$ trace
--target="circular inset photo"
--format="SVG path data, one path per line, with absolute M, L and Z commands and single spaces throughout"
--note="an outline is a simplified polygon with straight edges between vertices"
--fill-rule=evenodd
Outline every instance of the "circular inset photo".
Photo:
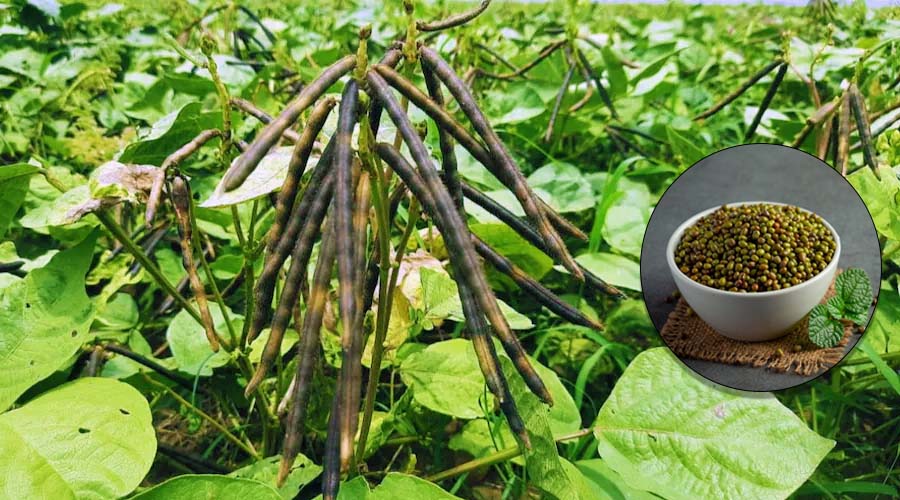
M 879 244 L 874 224 L 864 203 L 843 176 L 818 158 L 793 148 L 770 144 L 751 144 L 729 148 L 705 157 L 684 172 L 664 193 L 649 220 L 642 247 L 640 267 L 643 296 L 651 318 L 666 345 L 691 369 L 713 382 L 736 389 L 752 391 L 771 391 L 793 387 L 819 376 L 840 361 L 858 342 L 871 316 L 880 285 L 881 264 Z

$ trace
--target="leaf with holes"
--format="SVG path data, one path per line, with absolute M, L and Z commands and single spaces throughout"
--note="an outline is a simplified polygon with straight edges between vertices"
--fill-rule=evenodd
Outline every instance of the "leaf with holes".
M 122 382 L 101 378 L 82 378 L 59 387 L 38 397 L 22 407 L 0 416 L 0 466 L 4 479 L 0 485 L 0 498 L 74 498 L 97 499 L 122 497 L 138 486 L 150 468 L 156 453 L 156 438 L 148 402 L 136 389 Z
M 90 264 L 96 237 L 92 235 L 73 248 L 56 254 L 46 266 L 33 270 L 23 279 L 0 289 L 0 381 L 0 410 L 6 409 L 27 389 L 63 366 L 87 338 L 95 312 L 94 306 L 85 291 L 85 275 Z

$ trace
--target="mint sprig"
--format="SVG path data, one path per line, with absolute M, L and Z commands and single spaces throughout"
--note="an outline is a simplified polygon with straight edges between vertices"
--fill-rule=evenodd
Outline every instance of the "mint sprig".
M 810 340 L 819 347 L 826 348 L 836 346 L 844 336 L 844 326 L 841 320 L 846 320 L 858 325 L 865 323 L 868 318 L 868 314 L 873 298 L 870 279 L 862 269 L 856 268 L 851 268 L 840 274 L 835 281 L 835 295 L 824 304 L 817 305 L 810 313 L 808 324 Z

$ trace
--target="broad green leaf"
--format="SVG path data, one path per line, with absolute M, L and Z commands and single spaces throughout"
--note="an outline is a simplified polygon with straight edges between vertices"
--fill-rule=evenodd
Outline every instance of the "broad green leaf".
M 422 351 L 412 354 L 404 360 L 400 367 L 400 373 L 404 382 L 410 389 L 416 402 L 435 412 L 460 418 L 471 419 L 483 416 L 484 412 L 479 403 L 479 399 L 485 394 L 485 383 L 472 347 L 469 341 L 462 339 L 453 339 L 432 344 Z
M 27 177 L 35 173 L 40 169 L 37 166 L 26 163 L 17 163 L 0 167 L 0 181 L 5 181 L 19 177 Z
M 293 147 L 282 147 L 274 149 L 264 156 L 257 167 L 239 187 L 231 191 L 226 191 L 221 181 L 217 186 L 214 192 L 200 206 L 208 208 L 219 207 L 234 205 L 261 197 L 280 189 L 285 179 L 292 154 Z M 307 173 L 313 170 L 318 162 L 318 155 L 311 155 L 306 168 Z
M 375 500 L 391 500 L 404 499 L 427 500 L 459 500 L 459 497 L 450 494 L 445 491 L 435 484 L 419 477 L 395 472 L 387 474 L 380 484 L 373 490 L 368 498 Z
M 187 500 L 204 499 L 227 500 L 281 500 L 282 498 L 273 487 L 255 480 L 216 475 L 191 474 L 174 477 L 131 498 L 138 500 Z
M 602 460 L 597 459 L 579 461 L 574 464 L 587 480 L 593 493 L 592 498 L 608 498 L 612 500 L 659 500 L 657 496 L 628 484 Z
M 0 180 L 0 191 L 3 195 L 0 199 L 0 238 L 4 237 L 11 224 L 16 217 L 18 211 L 25 199 L 29 186 L 29 179 L 25 176 L 19 176 L 4 180 Z
M 877 352 L 881 354 L 891 352 L 900 351 L 900 294 L 895 287 L 886 281 L 882 281 L 881 288 L 874 314 L 865 334 L 865 341 Z M 850 357 L 856 357 L 860 354 L 853 350 Z
M 900 204 L 897 196 L 900 191 L 900 182 L 892 169 L 880 167 L 881 179 L 877 179 L 871 169 L 862 168 L 847 176 L 847 178 L 865 202 L 875 224 L 875 228 L 881 235 L 893 240 L 900 240 Z
M 65 364 L 87 338 L 95 310 L 85 291 L 84 277 L 91 261 L 96 236 L 90 236 L 77 246 L 55 255 L 45 267 L 33 270 L 23 279 L 0 289 L 0 377 L 0 410 L 8 408 L 27 388 L 48 376 Z
M 540 250 L 533 246 L 507 225 L 499 223 L 477 224 L 470 225 L 471 231 L 487 243 L 499 253 L 512 261 L 534 279 L 539 280 L 547 274 L 553 267 L 553 260 Z
M 425 310 L 425 317 L 432 323 L 439 320 L 448 319 L 459 322 L 464 321 L 463 309 L 458 294 L 458 288 L 455 282 L 445 273 L 428 268 L 424 268 L 420 271 Z M 497 300 L 500 308 L 511 329 L 528 329 L 534 326 L 530 319 L 513 309 L 503 301 Z
M 459 433 L 455 434 L 450 438 L 448 446 L 451 450 L 467 452 L 475 458 L 481 458 L 501 450 L 517 446 L 516 440 L 502 416 L 490 422 L 484 418 L 480 418 L 467 422 Z M 520 465 L 524 464 L 522 457 L 516 457 L 512 461 Z
M 292 500 L 302 488 L 315 480 L 322 473 L 322 467 L 314 463 L 303 454 L 298 454 L 290 471 L 283 485 L 279 488 L 276 483 L 281 456 L 277 455 L 265 458 L 230 473 L 231 477 L 254 480 L 265 484 L 277 490 L 281 497 L 285 500 Z
M 531 443 L 531 449 L 525 449 L 526 468 L 530 483 L 544 492 L 547 498 L 563 500 L 586 500 L 584 479 L 577 469 L 568 464 L 559 456 L 550 418 L 551 408 L 541 402 L 530 390 L 516 371 L 511 361 L 505 356 L 500 358 L 502 367 L 508 381 L 511 393 L 527 430 Z
M 18 221 L 24 227 L 36 230 L 42 228 L 63 226 L 71 224 L 81 217 L 78 212 L 80 208 L 84 207 L 91 201 L 90 190 L 88 184 L 83 184 L 58 195 L 54 200 L 43 202 L 30 210 Z M 92 217 L 88 219 L 84 219 L 83 223 L 98 224 L 97 220 Z
M 639 485 L 661 496 L 674 499 L 715 498 L 784 498 L 805 482 L 835 443 L 814 433 L 791 411 L 770 394 L 748 393 L 726 389 L 699 378 L 688 370 L 666 348 L 655 348 L 643 352 L 634 359 L 617 383 L 601 410 L 594 425 L 601 458 L 629 484 Z
M 490 104 L 490 122 L 494 125 L 512 124 L 526 121 L 542 114 L 546 111 L 546 107 L 538 92 L 527 82 L 515 82 L 501 90 L 489 92 L 487 100 Z
M 213 352 L 208 343 L 203 326 L 199 323 L 183 309 L 171 321 L 166 332 L 166 337 L 179 370 L 192 375 L 209 376 L 213 374 L 213 369 L 227 364 L 230 356 L 222 348 L 217 352 Z M 227 337 L 228 333 L 227 327 L 221 310 L 216 303 L 208 303 L 216 331 L 222 336 Z M 230 318 L 234 321 L 241 318 L 228 310 Z
M 560 213 L 575 212 L 589 209 L 594 206 L 593 192 L 590 184 L 578 167 L 569 163 L 561 162 L 552 162 L 543 166 L 528 176 L 528 183 L 534 190 L 540 190 L 548 195 L 542 198 L 553 208 Z
M 606 71 L 607 78 L 609 82 L 609 90 L 611 97 L 615 98 L 623 95 L 627 92 L 628 79 L 623 67 L 623 64 L 609 45 L 604 45 L 601 51 Z
M 640 269 L 637 263 L 629 259 L 618 255 L 602 252 L 596 253 L 587 253 L 576 257 L 576 261 L 590 271 L 608 283 L 615 286 L 638 291 L 641 291 L 640 274 Z
M 248 357 L 253 363 L 259 363 L 263 352 L 271 332 L 271 328 L 266 328 L 251 342 Z M 299 333 L 289 327 L 285 330 L 279 351 L 281 356 L 287 353 L 299 340 Z
M 704 157 L 709 151 L 705 151 L 697 146 L 698 142 L 696 139 L 691 139 L 686 137 L 680 132 L 671 127 L 666 127 L 666 131 L 670 146 L 675 154 L 681 161 L 682 166 L 686 167 L 692 165 Z
M 36 398 L 20 408 L 0 415 L 0 465 L 5 480 L 0 484 L 0 496 L 7 498 L 78 498 L 97 499 L 122 497 L 138 486 L 149 470 L 156 454 L 156 438 L 149 406 L 143 395 L 125 383 L 103 378 L 83 378 L 63 385 Z
M 604 240 L 614 249 L 632 256 L 639 258 L 644 234 L 650 217 L 651 209 L 649 205 L 638 206 L 621 203 L 625 200 L 620 199 L 608 209 L 602 232 Z
M 125 148 L 118 159 L 121 163 L 160 165 L 167 156 L 191 140 L 203 130 L 221 127 L 221 112 L 203 112 L 201 102 L 192 102 L 165 116 L 154 124 L 148 134 Z

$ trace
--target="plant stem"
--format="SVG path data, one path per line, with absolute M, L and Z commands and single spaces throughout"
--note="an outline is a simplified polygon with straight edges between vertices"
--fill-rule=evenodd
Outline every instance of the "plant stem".
M 516 457 L 524 453 L 519 447 L 512 447 L 498 451 L 490 455 L 476 459 L 427 477 L 424 479 L 436 483 L 442 480 L 475 470 L 482 467 L 498 464 Z M 594 432 L 597 428 L 586 428 L 572 433 L 555 438 L 555 442 L 560 442 L 580 438 L 588 435 Z
M 263 457 L 253 448 L 252 443 L 245 443 L 232 433 L 222 424 L 217 420 L 195 406 L 164 384 L 160 383 L 145 375 L 145 380 L 152 385 L 156 386 L 163 390 L 184 406 L 190 409 L 209 422 L 214 427 L 223 433 L 224 437 L 246 452 L 252 457 L 258 460 Z

